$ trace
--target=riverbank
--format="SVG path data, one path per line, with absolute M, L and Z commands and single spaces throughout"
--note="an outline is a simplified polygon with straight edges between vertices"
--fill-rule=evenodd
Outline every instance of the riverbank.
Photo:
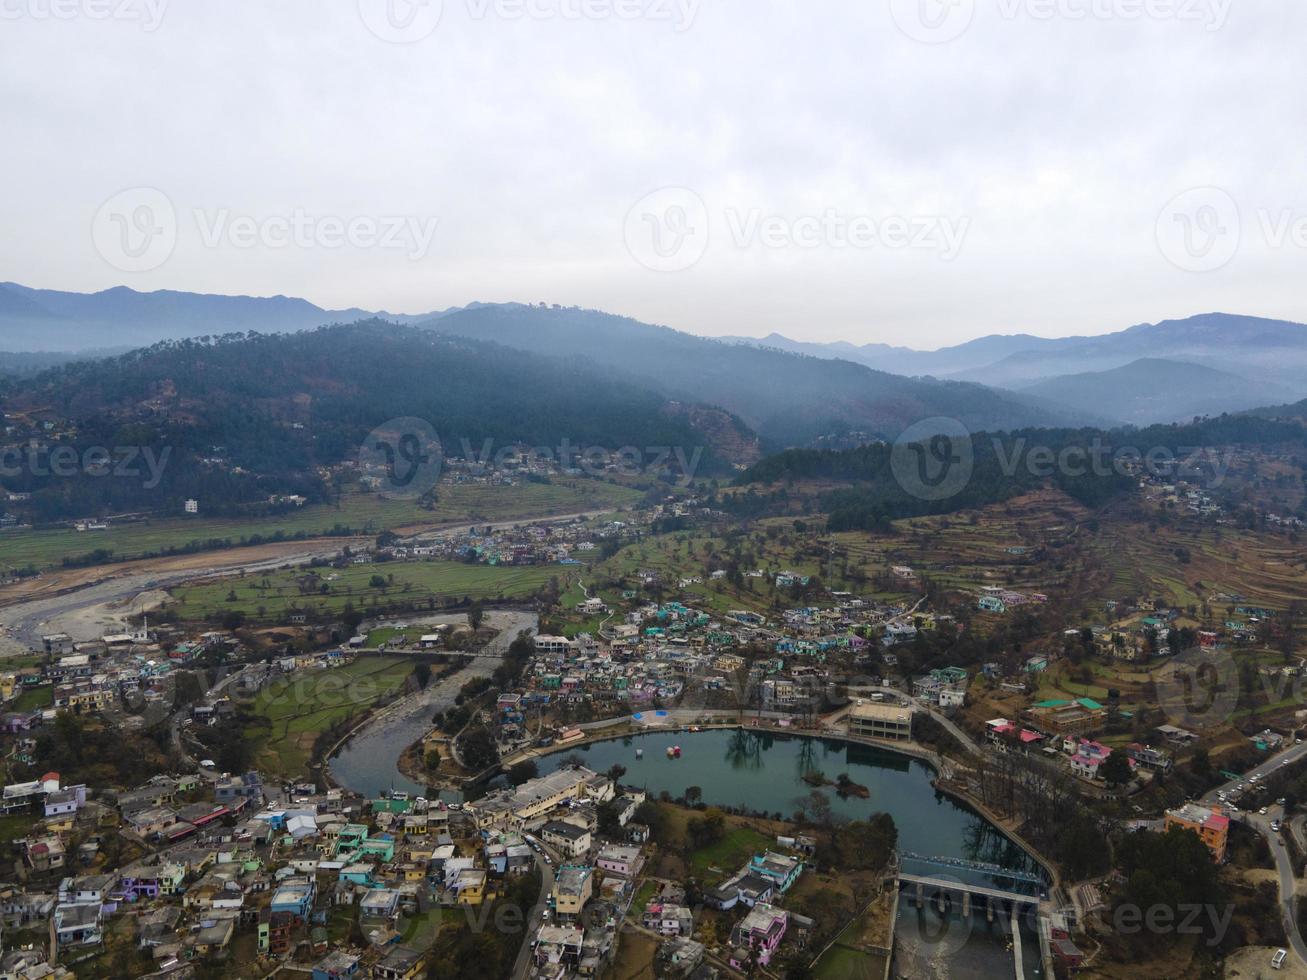
M 335 742 L 325 754 L 324 776 L 332 784 L 369 796 L 398 788 L 416 794 L 425 794 L 428 786 L 435 783 L 430 774 L 411 765 L 400 766 L 407 752 L 430 731 L 434 714 L 453 706 L 463 685 L 472 680 L 490 676 L 501 663 L 509 647 L 521 632 L 536 630 L 538 623 L 535 613 L 522 610 L 498 609 L 487 611 L 486 621 L 497 633 L 466 666 L 392 706 L 386 713 L 376 715 Z

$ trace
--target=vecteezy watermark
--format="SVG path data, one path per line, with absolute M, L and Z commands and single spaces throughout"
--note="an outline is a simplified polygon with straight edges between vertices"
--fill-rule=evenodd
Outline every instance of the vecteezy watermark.
M 362 22 L 377 38 L 390 43 L 415 43 L 431 35 L 439 25 L 443 11 L 443 0 L 358 0 L 358 9 Z
M 699 193 L 684 187 L 666 187 L 652 192 L 635 203 L 626 214 L 623 227 L 624 240 L 628 251 L 641 265 L 658 272 L 682 271 L 695 265 L 707 251 L 710 232 L 710 220 L 707 206 Z
M 1202 937 L 1206 946 L 1217 947 L 1223 942 L 1231 922 L 1234 909 L 1232 905 L 1219 906 L 1194 903 L 1180 903 L 1173 906 L 1161 904 L 1152 905 L 1145 909 L 1135 904 L 1123 903 L 1115 908 L 1112 915 L 1112 928 L 1120 935 L 1137 935 L 1143 933 L 1154 935 L 1174 935 Z
M 1207 31 L 1220 31 L 1227 23 L 1233 0 L 995 0 L 986 10 L 1007 21 L 1023 19 L 1040 22 L 1063 21 L 1159 21 L 1198 25 Z M 913 40 L 928 44 L 945 44 L 962 36 L 972 26 L 977 9 L 975 0 L 889 0 L 890 14 L 897 28 Z
M 190 215 L 198 239 L 204 248 L 327 249 L 400 250 L 413 262 L 428 255 L 439 223 L 437 218 L 390 214 L 345 216 L 317 213 L 299 207 L 283 213 L 257 215 L 235 212 L 227 208 L 194 208 Z M 157 188 L 141 187 L 118 192 L 99 208 L 92 224 L 93 241 L 101 256 L 114 267 L 127 272 L 146 272 L 161 266 L 173 255 L 182 223 L 170 198 Z
M 529 20 L 570 22 L 589 21 L 649 22 L 670 24 L 676 33 L 689 30 L 697 16 L 700 0 L 465 0 L 459 5 L 469 21 L 480 22 L 490 20 L 513 22 Z M 443 0 L 358 0 L 359 15 L 368 30 L 381 40 L 392 43 L 409 44 L 423 40 L 435 32 L 441 22 L 444 9 Z
M 991 435 L 987 454 L 1002 475 L 1011 479 L 1022 472 L 1038 480 L 1060 476 L 1073 479 L 1119 477 L 1185 480 L 1212 488 L 1221 487 L 1233 461 L 1233 454 L 1208 447 L 1111 445 L 1098 435 L 1086 442 L 1055 446 L 1034 442 L 1023 436 L 1012 439 Z M 890 469 L 897 483 L 907 493 L 922 500 L 935 501 L 953 498 L 968 485 L 975 471 L 977 446 L 967 428 L 956 419 L 942 417 L 923 420 L 906 429 L 895 442 L 890 453 Z
M 912 39 L 926 44 L 944 44 L 961 36 L 970 27 L 975 15 L 975 0 L 889 0 L 891 17 L 899 30 Z
M 554 21 L 641 21 L 670 24 L 676 33 L 689 30 L 697 16 L 701 0 L 465 0 L 468 15 L 474 20 L 498 19 L 510 21 L 529 20 Z
M 1237 669 L 1232 656 L 1223 649 L 1198 647 L 1183 651 L 1161 669 L 1155 679 L 1158 704 L 1172 725 L 1186 729 L 1209 729 L 1219 727 L 1229 721 L 1238 704 L 1239 692 Z
M 1273 252 L 1291 248 L 1307 252 L 1307 211 L 1285 208 L 1258 207 L 1245 210 L 1229 192 L 1219 187 L 1197 187 L 1176 195 L 1158 215 L 1156 232 L 1159 249 L 1167 260 L 1185 271 L 1206 272 L 1218 270 L 1229 264 L 1244 246 L 1254 242 Z M 1243 215 L 1249 211 L 1256 220 L 1245 222 Z
M 50 477 L 64 479 L 80 476 L 99 478 L 143 479 L 142 488 L 152 491 L 159 485 L 172 451 L 172 446 L 165 446 L 160 450 L 147 446 L 120 446 L 112 447 L 94 446 L 79 448 L 68 445 L 47 446 L 11 446 L 0 449 L 0 477 L 27 476 L 41 478 Z
M 202 244 L 209 249 L 226 245 L 236 248 L 320 248 L 393 249 L 404 250 L 409 259 L 418 260 L 428 255 L 438 224 L 437 218 L 396 215 L 358 215 L 350 217 L 314 214 L 298 207 L 289 213 L 258 216 L 232 213 L 224 208 L 210 211 L 196 208 L 194 215 Z
M 430 424 L 421 418 L 405 417 L 391 420 L 379 426 L 370 433 L 360 448 L 358 459 L 361 478 L 368 488 L 384 496 L 409 499 L 420 497 L 430 491 L 438 482 L 443 461 L 443 452 L 439 438 Z
M 158 30 L 170 0 L 0 0 L 0 20 L 69 21 L 81 19 L 96 21 L 108 21 L 137 23 L 146 34 Z
M 725 229 L 727 242 L 736 249 L 921 250 L 932 251 L 947 262 L 959 254 L 970 227 L 970 218 L 929 215 L 851 213 L 828 207 L 819 212 L 800 214 L 769 213 L 758 207 L 725 206 L 714 214 L 700 194 L 686 187 L 667 187 L 648 193 L 627 211 L 623 225 L 623 239 L 632 257 L 644 267 L 660 272 L 683 271 L 698 263 L 708 249 L 714 228 Z
M 960 421 L 949 418 L 925 419 L 907 428 L 894 443 L 890 455 L 891 470 L 900 487 L 918 499 L 930 501 L 949 499 L 963 490 L 970 481 L 974 468 L 974 447 L 971 433 Z
M 97 251 L 111 265 L 123 272 L 145 272 L 159 267 L 173 254 L 177 238 L 177 217 L 172 201 L 160 190 L 148 186 L 123 190 L 106 200 L 97 211 L 92 223 L 92 238 Z
M 1156 223 L 1156 239 L 1163 256 L 1180 269 L 1193 272 L 1214 271 L 1227 265 L 1239 250 L 1242 234 L 1240 209 L 1232 196 L 1219 187 L 1197 187 L 1180 193 L 1170 200 L 1159 214 Z
M 495 448 L 493 439 L 487 438 L 477 447 L 465 438 L 460 440 L 461 456 L 449 459 L 449 468 L 464 471 L 474 477 L 511 473 L 545 473 L 557 471 L 567 475 L 584 475 L 597 478 L 612 476 L 634 477 L 647 476 L 672 480 L 683 487 L 691 484 L 702 461 L 705 447 L 663 446 L 627 446 L 612 448 L 595 445 L 586 446 L 574 444 L 566 437 L 556 446 L 530 446 L 518 444 Z

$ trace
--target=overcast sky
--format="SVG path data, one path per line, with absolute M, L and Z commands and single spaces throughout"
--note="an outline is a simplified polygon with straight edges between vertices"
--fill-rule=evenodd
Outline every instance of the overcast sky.
M 1307 321 L 1307 70 L 1302 66 L 1307 4 L 1283 0 L 680 0 L 447 0 L 411 7 L 406 0 L 223 0 L 0 0 L 0 277 L 40 287 L 91 291 L 115 285 L 228 293 L 301 295 L 323 306 L 419 312 L 475 301 L 544 301 L 595 307 L 704 334 L 765 334 L 936 347 L 992 332 L 1095 333 L 1214 309 Z

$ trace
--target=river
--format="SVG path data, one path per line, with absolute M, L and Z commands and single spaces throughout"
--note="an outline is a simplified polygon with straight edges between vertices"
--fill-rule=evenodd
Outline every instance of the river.
M 457 673 L 429 685 L 427 689 L 407 699 L 367 724 L 347 741 L 329 761 L 330 771 L 335 781 L 347 788 L 373 798 L 392 789 L 425 796 L 428 788 L 401 774 L 397 767 L 398 758 L 409 745 L 427 734 L 434 714 L 453 705 L 460 688 L 470 680 L 490 675 L 520 631 L 537 629 L 538 619 L 534 613 L 510 610 L 491 610 L 486 613 L 486 624 L 499 630 L 498 635 L 481 652 L 492 656 L 476 659 Z M 407 618 L 409 624 L 431 624 L 464 620 L 463 615 Z

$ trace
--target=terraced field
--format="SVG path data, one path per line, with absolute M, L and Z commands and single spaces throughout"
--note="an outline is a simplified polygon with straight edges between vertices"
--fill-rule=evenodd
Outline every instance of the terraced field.
M 1182 608 L 1199 607 L 1208 601 L 1217 612 L 1232 603 L 1221 596 L 1242 596 L 1245 603 L 1281 611 L 1292 601 L 1307 599 L 1307 549 L 1289 540 L 1288 536 L 1196 523 L 1152 529 L 1141 523 L 1104 522 L 1104 532 L 1092 541 L 1091 551 L 1107 575 L 1102 587 L 1105 597 L 1136 595 L 1162 597 Z

